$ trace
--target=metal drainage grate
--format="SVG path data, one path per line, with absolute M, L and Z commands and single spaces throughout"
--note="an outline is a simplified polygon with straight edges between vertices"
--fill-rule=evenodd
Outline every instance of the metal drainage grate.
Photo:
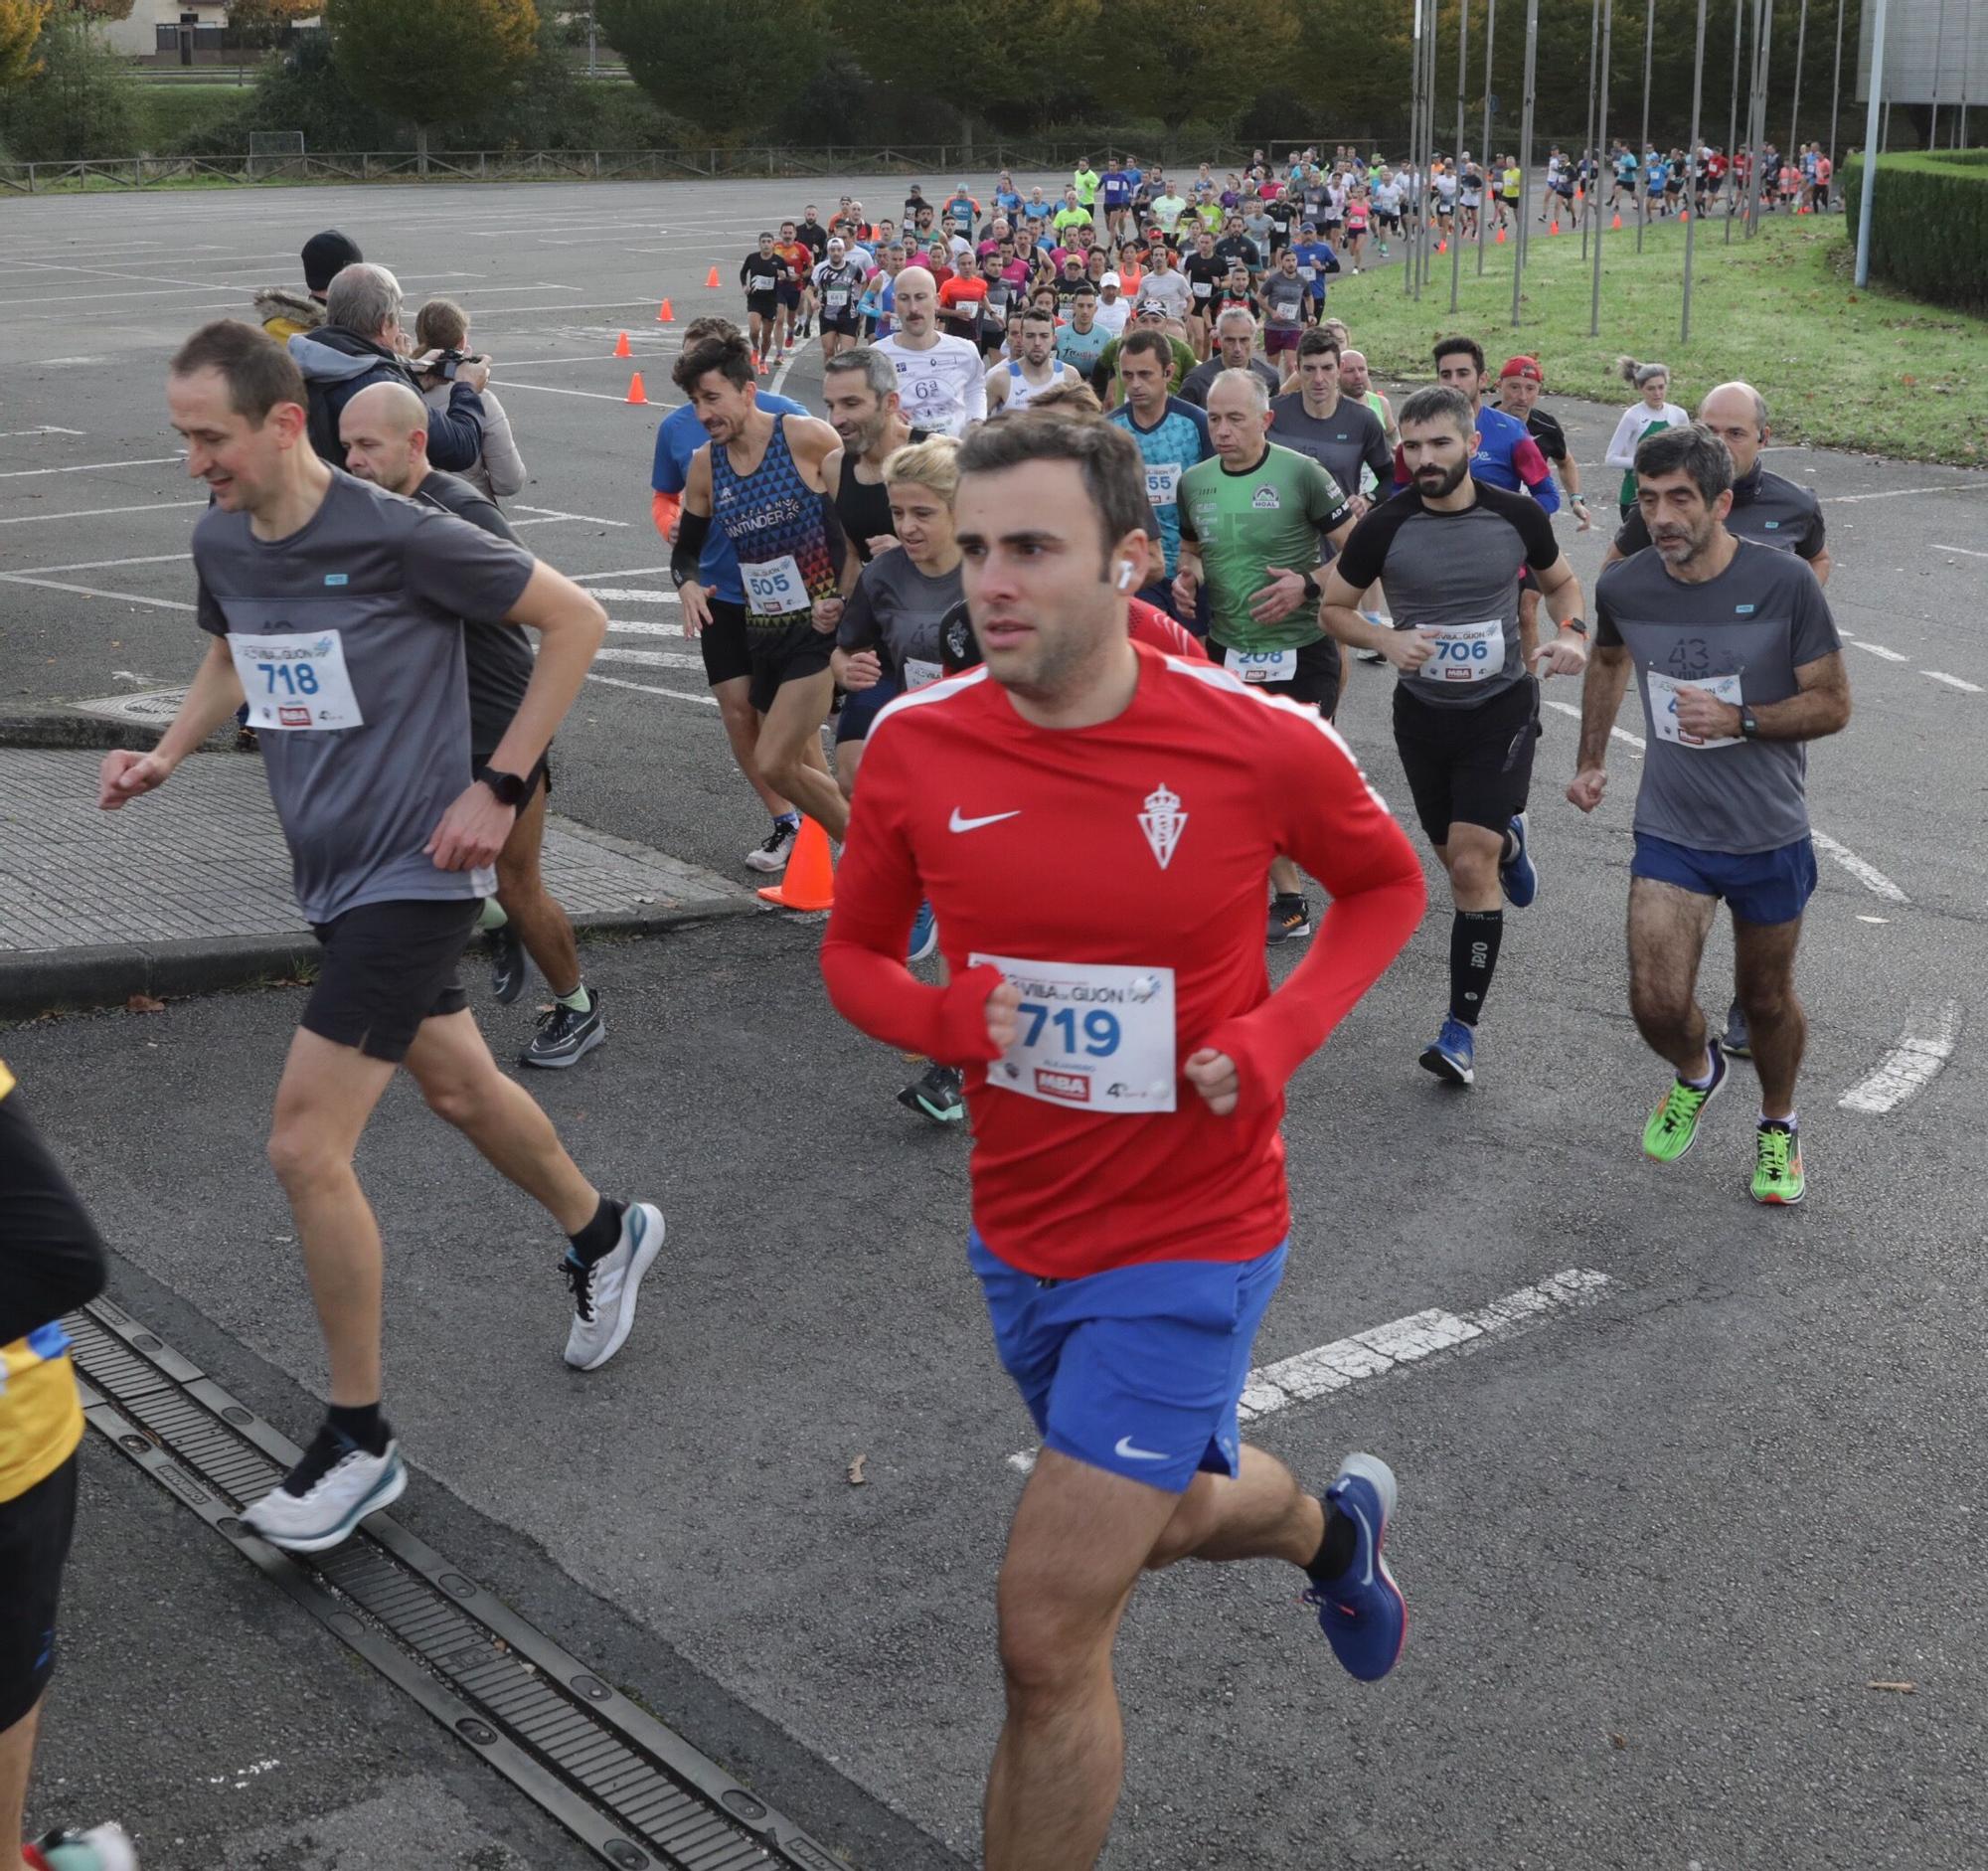
M 297 1447 L 119 1308 L 101 1299 L 66 1319 L 89 1422 L 366 1659 L 419 1702 L 617 1871 L 746 1871 L 752 1867 L 847 1871 L 841 1860 L 389 1517 L 374 1514 L 351 1540 L 325 1554 L 291 1557 L 259 1540 L 236 1515 L 240 1507 L 272 1487 L 301 1454 Z
M 75 710 L 92 716 L 161 727 L 169 725 L 175 718 L 188 692 L 185 686 L 114 695 L 78 701 L 68 705 Z

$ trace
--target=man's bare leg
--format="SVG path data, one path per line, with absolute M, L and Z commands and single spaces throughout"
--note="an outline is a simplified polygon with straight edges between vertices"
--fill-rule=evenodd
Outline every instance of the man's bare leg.
M 1705 1081 L 1712 1072 L 1707 1025 L 1697 1002 L 1696 985 L 1704 945 L 1717 906 L 1716 900 L 1656 879 L 1631 877 L 1628 911 L 1628 944 L 1631 1012 L 1647 1045 L 1674 1066 L 1681 1079 Z
M 1807 1029 L 1804 1009 L 1794 990 L 1794 961 L 1801 931 L 1800 917 L 1783 924 L 1762 927 L 1734 919 L 1737 989 L 1752 1042 L 1754 1066 L 1761 1086 L 1761 1115 L 1785 1120 L 1794 1112 L 1796 1080 L 1805 1048 Z
M 267 1154 L 289 1200 L 329 1360 L 331 1404 L 352 1407 L 378 1404 L 382 1395 L 381 1330 L 382 1250 L 378 1227 L 352 1165 L 357 1142 L 394 1072 L 395 1066 L 301 1029 L 294 1036 L 275 1101 Z
M 12 1871 L 22 1871 L 26 1864 L 21 1848 L 25 1819 L 25 1805 L 42 1705 L 39 1700 L 26 1714 L 0 1734 L 0 1861 Z
M 574 928 L 564 909 L 545 887 L 540 865 L 548 807 L 546 784 L 540 783 L 518 815 L 496 862 L 497 899 L 531 957 L 557 997 L 571 996 L 580 984 L 581 970 Z
M 796 808 L 817 820 L 834 840 L 846 834 L 849 806 L 828 769 L 819 740 L 835 687 L 831 673 L 825 670 L 781 684 L 760 723 L 756 757 L 767 780 L 795 802 Z
M 738 676 L 711 685 L 736 764 L 773 817 L 777 818 L 795 808 L 762 777 L 755 753 L 760 719 L 749 700 L 750 677 Z

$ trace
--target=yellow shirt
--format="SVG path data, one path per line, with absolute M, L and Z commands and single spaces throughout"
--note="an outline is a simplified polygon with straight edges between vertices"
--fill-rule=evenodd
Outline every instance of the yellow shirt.
M 55 1321 L 0 1349 L 0 1501 L 12 1500 L 47 1478 L 67 1460 L 80 1443 L 84 1428 L 67 1335 Z M 16 1081 L 0 1063 L 0 1100 L 9 1095 Z

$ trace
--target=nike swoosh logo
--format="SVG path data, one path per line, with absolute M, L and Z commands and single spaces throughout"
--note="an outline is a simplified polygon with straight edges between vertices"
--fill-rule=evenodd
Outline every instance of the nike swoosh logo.
M 971 818 L 963 817 L 956 805 L 952 811 L 949 823 L 950 830 L 955 833 L 967 832 L 1020 815 L 1020 809 Z
M 1122 1436 L 1114 1446 L 1114 1452 L 1122 1458 L 1145 1460 L 1164 1460 L 1169 1458 L 1164 1451 L 1150 1451 L 1135 1446 L 1128 1436 Z
M 1374 1579 L 1374 1556 L 1377 1543 L 1364 1511 L 1356 1504 L 1351 1507 L 1351 1511 L 1365 1536 L 1366 1566 L 1363 1584 L 1372 1586 Z

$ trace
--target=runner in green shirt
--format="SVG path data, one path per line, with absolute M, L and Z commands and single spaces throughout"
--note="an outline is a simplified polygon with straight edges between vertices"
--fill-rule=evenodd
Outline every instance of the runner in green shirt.
M 1221 373 L 1211 386 L 1206 409 L 1215 455 L 1181 474 L 1176 497 L 1182 544 L 1173 594 L 1178 617 L 1193 618 L 1201 585 L 1207 584 L 1210 657 L 1263 694 L 1314 707 L 1329 721 L 1337 709 L 1343 671 L 1338 646 L 1320 624 L 1321 533 L 1338 549 L 1356 524 L 1354 513 L 1331 476 L 1315 459 L 1268 441 L 1270 415 L 1266 387 L 1251 371 L 1234 370 Z M 1271 864 L 1270 942 L 1290 940 L 1312 933 L 1297 866 L 1281 856 Z
M 1078 205 L 1087 211 L 1093 208 L 1100 179 L 1098 174 L 1089 166 L 1087 158 L 1078 160 L 1074 170 L 1072 186 L 1076 189 Z

